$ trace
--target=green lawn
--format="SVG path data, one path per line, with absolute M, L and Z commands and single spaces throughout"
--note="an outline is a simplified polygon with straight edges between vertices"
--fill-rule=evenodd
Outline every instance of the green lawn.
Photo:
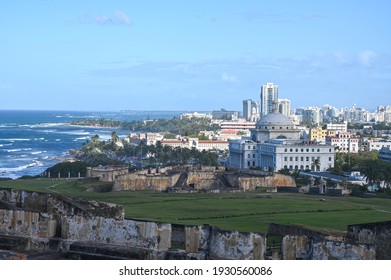
M 224 229 L 259 232 L 266 232 L 269 223 L 298 224 L 313 228 L 340 231 L 346 230 L 347 225 L 352 224 L 391 220 L 391 199 L 348 197 L 324 197 L 312 195 L 279 193 L 269 194 L 255 192 L 214 194 L 198 193 L 194 194 L 184 193 L 128 192 L 91 193 L 83 190 L 101 183 L 87 184 L 77 184 L 72 180 L 56 180 L 43 179 L 39 180 L 17 180 L 0 182 L 0 188 L 7 187 L 61 194 L 114 203 L 124 205 L 127 218 L 148 220 L 182 224 L 210 224 Z

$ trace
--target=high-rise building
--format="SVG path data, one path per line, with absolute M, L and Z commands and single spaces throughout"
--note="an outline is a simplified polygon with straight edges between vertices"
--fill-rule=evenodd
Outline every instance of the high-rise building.
M 286 99 L 278 99 L 278 111 L 282 114 L 289 117 L 291 109 L 290 100 Z
M 261 97 L 261 116 L 266 115 L 273 112 L 273 102 L 278 102 L 278 86 L 273 84 L 274 83 L 267 83 L 266 85 L 262 85 L 261 88 L 260 99 Z
M 260 116 L 260 106 L 259 102 L 255 101 L 250 100 L 252 99 L 246 99 L 248 100 L 243 100 L 243 118 L 244 118 L 248 121 L 255 122 L 259 120 Z

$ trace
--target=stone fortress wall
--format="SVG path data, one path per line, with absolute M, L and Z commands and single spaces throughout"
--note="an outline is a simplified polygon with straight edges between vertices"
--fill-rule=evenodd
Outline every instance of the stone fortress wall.
M 245 260 L 260 259 L 391 259 L 390 249 L 384 250 L 384 244 L 391 244 L 391 222 L 357 225 L 349 226 L 347 236 L 335 236 L 331 234 L 312 231 L 298 227 L 271 224 L 267 234 L 250 232 L 227 231 L 208 225 L 181 225 L 124 219 L 124 212 L 121 206 L 41 193 L 7 189 L 0 189 L 0 249 L 15 250 L 35 250 L 58 251 L 82 258 L 129 259 L 241 259 Z M 281 236 L 281 244 L 272 248 L 267 243 L 268 236 Z
M 145 170 L 117 176 L 114 184 L 113 191 L 143 190 L 166 191 L 170 189 L 174 191 L 214 191 L 218 190 L 233 191 L 249 191 L 261 187 L 277 187 L 281 186 L 288 187 L 295 187 L 296 185 L 292 177 L 280 174 L 276 174 L 270 175 L 266 172 L 256 171 L 250 171 L 225 170 L 225 168 L 205 167 L 168 167 L 168 168 Z

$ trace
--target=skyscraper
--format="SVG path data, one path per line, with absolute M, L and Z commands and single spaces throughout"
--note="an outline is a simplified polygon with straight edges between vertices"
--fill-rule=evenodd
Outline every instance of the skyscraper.
M 278 102 L 278 111 L 282 114 L 289 117 L 291 109 L 290 100 L 286 99 L 279 99 Z
M 260 106 L 259 102 L 255 101 L 250 100 L 252 99 L 246 99 L 248 100 L 243 100 L 243 118 L 244 118 L 248 121 L 256 122 L 260 117 L 260 113 L 259 108 L 260 110 Z
M 266 115 L 272 112 L 273 108 L 273 102 L 278 102 L 278 86 L 273 84 L 274 83 L 267 83 L 266 85 L 262 85 L 261 88 L 261 95 L 260 93 L 261 101 L 261 115 Z

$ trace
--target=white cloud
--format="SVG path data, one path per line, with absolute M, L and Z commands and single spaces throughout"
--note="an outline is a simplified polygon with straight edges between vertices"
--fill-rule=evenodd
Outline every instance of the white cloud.
M 359 61 L 361 65 L 366 66 L 366 67 L 371 66 L 371 65 L 374 61 L 377 56 L 375 52 L 367 50 L 368 51 L 364 51 L 358 54 L 358 61 Z
M 114 17 L 116 18 L 117 22 L 121 24 L 128 25 L 130 26 L 131 25 L 131 21 L 130 19 L 125 12 L 119 10 L 114 13 Z
M 129 17 L 124 11 L 118 10 L 113 13 L 114 14 L 109 16 L 105 15 L 99 15 L 85 14 L 83 18 L 79 21 L 83 24 L 88 24 L 109 25 L 122 25 L 131 26 L 131 21 Z
M 11 91 L 15 88 L 13 86 L 5 84 L 0 84 L 0 91 Z
M 232 83 L 237 83 L 238 81 L 238 77 L 236 75 L 232 75 L 225 73 L 223 73 L 221 79 L 222 81 Z

